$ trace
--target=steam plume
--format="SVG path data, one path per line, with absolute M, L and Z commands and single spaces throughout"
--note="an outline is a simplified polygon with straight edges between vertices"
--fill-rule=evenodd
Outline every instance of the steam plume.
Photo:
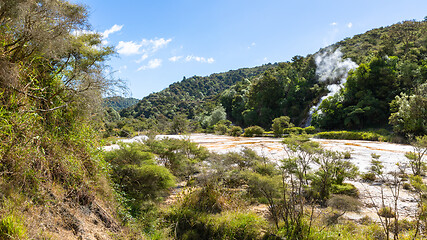
M 311 124 L 312 114 L 317 111 L 319 107 L 323 100 L 330 96 L 332 96 L 339 92 L 343 85 L 346 81 L 347 77 L 349 71 L 358 67 L 358 65 L 350 59 L 342 59 L 343 53 L 337 48 L 333 53 L 331 49 L 327 49 L 325 52 L 319 53 L 315 56 L 316 69 L 316 73 L 319 78 L 319 81 L 328 83 L 327 89 L 329 90 L 329 93 L 321 98 L 318 104 L 310 109 L 309 116 L 305 125 L 308 126 Z

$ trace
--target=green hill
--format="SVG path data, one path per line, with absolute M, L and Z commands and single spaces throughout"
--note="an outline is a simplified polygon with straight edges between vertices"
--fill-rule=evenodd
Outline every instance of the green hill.
M 246 78 L 250 78 L 258 75 L 264 72 L 265 70 L 273 68 L 277 64 L 267 64 L 262 66 L 251 68 L 244 68 L 236 70 L 232 70 L 224 73 L 217 73 L 205 77 L 195 76 L 188 78 L 184 78 L 182 81 L 173 83 L 167 88 L 159 92 L 150 94 L 149 96 L 145 97 L 136 105 L 121 111 L 121 116 L 128 117 L 146 117 L 144 118 L 156 117 L 161 114 L 171 119 L 174 116 L 178 114 L 185 114 L 191 118 L 194 117 L 194 111 L 198 109 L 206 100 L 211 99 L 218 94 L 240 81 Z
M 112 97 L 107 97 L 103 99 L 103 107 L 108 108 L 110 107 L 117 111 L 119 111 L 125 108 L 131 107 L 132 106 L 139 102 L 139 99 L 133 98 L 127 98 L 119 96 L 116 96 Z
M 318 73 L 320 68 L 317 64 L 318 59 L 341 55 L 338 63 L 342 65 L 344 61 L 353 61 L 359 68 L 349 72 L 348 81 L 340 92 L 320 105 L 321 112 L 315 113 L 312 124 L 320 128 L 333 129 L 356 129 L 385 127 L 390 128 L 389 119 L 394 112 L 398 111 L 397 105 L 391 110 L 390 105 L 399 94 L 413 95 L 427 79 L 426 63 L 427 23 L 423 21 L 404 21 L 393 25 L 374 29 L 339 42 L 305 57 L 296 56 L 287 62 L 214 74 L 208 77 L 192 77 L 172 84 L 167 88 L 144 98 L 136 105 L 121 111 L 121 116 L 131 117 L 155 118 L 163 115 L 170 119 L 184 113 L 190 121 L 201 123 L 202 127 L 208 127 L 203 121 L 221 104 L 226 114 L 226 118 L 235 124 L 244 127 L 255 125 L 270 128 L 273 119 L 282 116 L 288 116 L 295 125 L 302 126 L 309 122 L 310 109 L 317 104 L 329 92 L 327 88 L 329 84 L 339 82 L 341 78 L 346 76 L 348 69 L 344 72 L 338 68 L 332 69 L 331 76 L 321 77 Z M 417 123 L 418 132 L 426 131 L 422 123 Z M 398 123 L 402 117 L 396 116 Z

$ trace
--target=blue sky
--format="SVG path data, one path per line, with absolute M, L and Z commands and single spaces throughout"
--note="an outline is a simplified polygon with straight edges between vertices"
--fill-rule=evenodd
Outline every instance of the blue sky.
M 251 67 L 269 63 L 288 61 L 295 55 L 307 55 L 315 52 L 321 48 L 348 37 L 365 32 L 371 29 L 411 19 L 422 20 L 427 14 L 427 0 L 372 0 L 368 1 L 308 0 L 293 1 L 283 0 L 218 0 L 212 1 L 190 0 L 72 0 L 85 5 L 89 8 L 89 21 L 95 31 L 103 33 L 105 43 L 116 46 L 117 56 L 112 58 L 108 63 L 112 68 L 115 76 L 126 81 L 133 97 L 140 98 L 168 87 L 172 83 L 194 75 L 203 76 L 244 67 Z

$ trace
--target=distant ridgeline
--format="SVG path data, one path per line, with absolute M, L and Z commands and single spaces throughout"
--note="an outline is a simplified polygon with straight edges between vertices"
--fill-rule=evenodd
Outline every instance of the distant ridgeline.
M 125 108 L 131 107 L 139 102 L 139 99 L 128 97 L 130 98 L 127 98 L 119 96 L 115 96 L 113 97 L 107 97 L 103 99 L 103 106 L 104 108 L 108 108 L 110 107 L 117 111 L 119 111 Z
M 136 105 L 121 111 L 121 117 L 136 117 L 155 118 L 162 114 L 170 119 L 179 114 L 185 114 L 189 120 L 199 121 L 214 111 L 224 111 L 228 120 L 243 127 L 258 125 L 269 129 L 273 119 L 282 116 L 289 116 L 292 123 L 298 126 L 310 124 L 325 129 L 356 129 L 384 127 L 388 128 L 393 127 L 395 131 L 402 133 L 426 134 L 426 110 L 420 107 L 427 103 L 427 21 L 405 21 L 389 26 L 376 29 L 345 39 L 306 57 L 296 56 L 287 62 L 237 70 L 204 77 L 192 77 L 173 84 L 164 90 L 145 97 Z M 408 110 L 403 107 L 410 106 Z
M 120 114 L 123 117 L 143 117 L 148 118 L 163 115 L 171 119 L 178 114 L 186 114 L 190 119 L 194 117 L 196 111 L 201 111 L 200 108 L 202 104 L 212 99 L 217 95 L 243 79 L 258 76 L 268 69 L 278 66 L 275 64 L 267 64 L 262 66 L 250 68 L 244 68 L 236 70 L 232 70 L 227 72 L 214 74 L 205 77 L 195 76 L 188 78 L 184 77 L 182 81 L 173 83 L 167 88 L 159 92 L 150 94 L 149 96 L 145 97 L 136 105 L 121 111 Z

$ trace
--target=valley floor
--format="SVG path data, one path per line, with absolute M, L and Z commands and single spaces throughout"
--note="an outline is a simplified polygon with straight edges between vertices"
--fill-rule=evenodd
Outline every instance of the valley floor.
M 343 152 L 347 151 L 351 153 L 351 160 L 359 169 L 360 173 L 367 173 L 369 168 L 372 154 L 380 155 L 380 159 L 383 163 L 385 173 L 398 170 L 396 163 L 404 164 L 408 162 L 405 153 L 414 149 L 409 145 L 382 142 L 351 140 L 339 140 L 311 139 L 318 142 L 326 149 Z M 188 139 L 202 146 L 206 147 L 209 151 L 219 153 L 238 152 L 245 148 L 249 148 L 255 151 L 261 156 L 265 157 L 278 162 L 280 165 L 280 160 L 288 156 L 285 147 L 280 138 L 255 137 L 236 137 L 208 134 L 192 134 L 188 135 L 158 135 L 157 138 L 173 138 Z M 344 215 L 347 219 L 358 220 L 366 216 L 368 216 L 375 221 L 380 221 L 376 213 L 382 204 L 381 192 L 383 191 L 384 201 L 387 206 L 394 205 L 393 198 L 392 186 L 388 184 L 377 182 L 368 183 L 359 178 L 352 181 L 347 181 L 355 186 L 359 192 L 359 197 L 363 204 L 362 210 L 358 213 L 349 212 Z M 400 189 L 398 206 L 400 218 L 406 218 L 413 219 L 417 210 L 417 202 L 413 192 L 404 189 Z M 123 142 L 127 142 L 142 141 L 146 136 L 138 136 L 131 139 L 124 139 Z M 118 147 L 118 144 L 104 147 L 107 151 Z M 406 169 L 406 173 L 410 173 L 410 169 Z

